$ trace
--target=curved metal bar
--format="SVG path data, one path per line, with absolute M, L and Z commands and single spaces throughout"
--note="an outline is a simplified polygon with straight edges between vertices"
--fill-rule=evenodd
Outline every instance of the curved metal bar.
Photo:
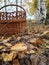
M 25 10 L 22 6 L 13 4 L 8 4 L 10 5 L 6 5 L 0 8 L 0 10 L 4 8 L 4 7 L 11 6 L 17 6 L 24 10 L 25 12 Z

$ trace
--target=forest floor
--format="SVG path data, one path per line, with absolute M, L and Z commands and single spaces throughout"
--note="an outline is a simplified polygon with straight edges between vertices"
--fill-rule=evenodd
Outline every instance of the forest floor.
M 22 64 L 27 65 L 49 65 L 49 25 L 39 24 L 32 23 L 28 23 L 26 26 L 26 28 L 24 34 L 20 35 L 21 36 L 17 35 L 13 35 L 9 37 L 3 37 L 5 36 L 0 37 L 0 50 L 2 53 L 1 52 L 2 60 L 5 61 L 6 61 L 5 64 L 6 65 L 6 62 L 8 65 L 7 61 L 12 61 L 13 64 L 11 65 L 16 65 L 17 62 L 17 65 L 24 65 Z M 15 60 L 15 59 L 18 54 L 17 60 Z M 11 51 L 10 52 L 10 53 L 7 52 Z

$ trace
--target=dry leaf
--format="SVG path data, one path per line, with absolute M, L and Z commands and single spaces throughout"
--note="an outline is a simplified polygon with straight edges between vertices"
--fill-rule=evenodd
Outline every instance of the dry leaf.
M 6 47 L 11 47 L 13 45 L 10 43 L 4 43 L 4 45 L 8 46 Z
M 1 45 L 0 44 L 0 49 L 3 49 L 5 47 Z
M 11 52 L 10 54 L 6 53 L 2 53 L 2 57 L 4 61 L 11 61 L 15 58 L 17 54 L 16 55 L 16 51 Z
M 30 38 L 30 43 L 35 44 L 36 44 L 36 38 L 32 38 L 31 40 Z
M 11 64 L 16 65 L 20 65 L 19 61 L 20 60 L 16 59 L 12 61 L 14 62 Z
M 11 46 L 11 50 L 15 50 L 20 51 L 27 50 L 27 47 L 25 43 L 23 42 L 18 42 L 20 43 L 16 43 L 12 48 Z

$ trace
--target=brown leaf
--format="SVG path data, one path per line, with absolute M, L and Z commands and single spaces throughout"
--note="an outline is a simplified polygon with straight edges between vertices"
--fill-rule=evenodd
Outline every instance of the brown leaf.
M 35 44 L 43 44 L 44 43 L 42 39 L 40 38 L 32 38 L 34 39 L 30 39 L 30 43 Z
M 30 43 L 35 44 L 36 44 L 36 38 L 32 38 L 31 40 L 30 38 Z
M 36 47 L 32 44 L 30 44 L 30 49 L 34 49 Z
M 45 42 L 40 38 L 37 38 L 36 41 L 36 43 L 41 45 L 42 44 Z
M 15 61 L 14 59 L 12 64 L 15 65 L 20 65 L 18 59 L 15 59 Z
M 15 50 L 20 51 L 27 50 L 27 47 L 25 43 L 23 42 L 18 42 L 20 43 L 16 43 L 12 48 L 11 46 L 11 50 Z
M 0 49 L 3 49 L 5 46 L 0 45 Z
M 4 43 L 5 46 L 10 47 L 13 45 L 10 43 Z

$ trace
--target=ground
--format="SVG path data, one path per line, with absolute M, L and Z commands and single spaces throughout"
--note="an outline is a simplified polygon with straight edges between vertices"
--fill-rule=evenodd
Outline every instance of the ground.
M 9 65 L 9 60 L 10 61 L 12 62 L 12 65 L 18 65 L 16 64 L 21 65 L 49 65 L 49 25 L 39 24 L 31 23 L 29 22 L 26 26 L 25 31 L 26 32 L 21 35 L 16 35 L 18 34 L 14 35 L 13 35 L 9 37 L 4 36 L 0 36 L 0 40 L 1 46 L 0 44 L 1 55 L 2 59 L 0 60 L 4 61 L 4 63 L 2 61 L 3 65 L 5 62 L 5 64 L 6 65 L 8 64 Z

